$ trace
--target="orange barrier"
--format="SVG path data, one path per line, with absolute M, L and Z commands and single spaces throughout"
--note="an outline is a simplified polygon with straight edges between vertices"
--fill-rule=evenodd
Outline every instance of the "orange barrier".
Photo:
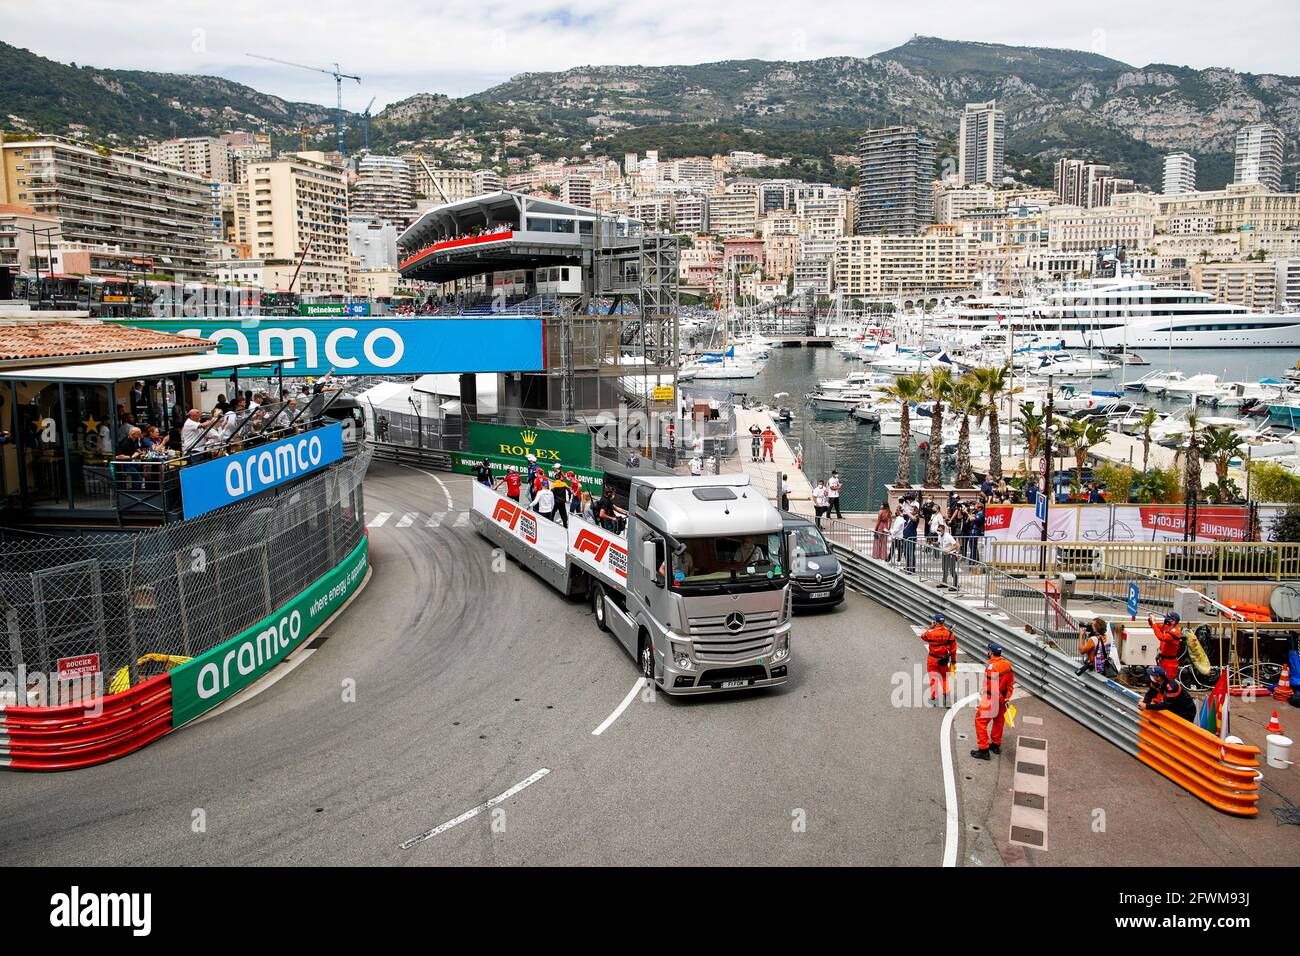
M 1247 622 L 1262 623 L 1271 623 L 1273 619 L 1271 610 L 1268 606 L 1236 601 L 1223 601 L 1222 604 L 1226 607 L 1241 614 Z
M 102 763 L 135 751 L 172 730 L 172 709 L 170 676 L 163 674 L 144 681 L 128 690 L 92 701 L 47 707 L 12 706 L 0 708 L 0 767 L 27 770 L 66 770 Z
M 1256 778 L 1259 751 L 1256 747 L 1229 743 L 1167 711 L 1140 711 L 1137 759 L 1223 813 L 1241 816 L 1257 816 L 1258 786 Z

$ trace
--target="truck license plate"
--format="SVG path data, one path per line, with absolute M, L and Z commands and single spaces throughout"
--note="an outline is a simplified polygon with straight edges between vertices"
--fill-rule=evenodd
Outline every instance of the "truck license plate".
M 816 599 L 829 598 L 830 592 L 828 591 L 823 591 L 819 592 L 815 592 L 810 594 L 810 599 Z
M 750 681 L 747 679 L 738 679 L 721 682 L 720 687 L 725 688 L 744 687 L 749 685 Z

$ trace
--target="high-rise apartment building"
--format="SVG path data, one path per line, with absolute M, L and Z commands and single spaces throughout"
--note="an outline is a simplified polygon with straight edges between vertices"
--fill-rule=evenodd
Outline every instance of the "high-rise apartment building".
M 153 161 L 175 167 L 195 175 L 208 182 L 222 183 L 235 181 L 231 153 L 228 144 L 219 139 L 211 137 L 192 137 L 169 140 L 151 145 L 148 149 L 148 155 Z
M 401 157 L 368 153 L 361 156 L 357 163 L 357 179 L 349 199 L 349 208 L 354 214 L 381 218 L 396 223 L 408 224 L 415 216 L 414 183 L 409 164 Z
M 560 201 L 569 204 L 590 208 L 592 200 L 592 183 L 590 178 L 572 174 L 565 177 L 560 189 Z
M 964 184 L 999 184 L 1005 173 L 1005 112 L 996 107 L 996 101 L 966 104 L 960 123 L 959 138 L 959 181 Z
M 759 211 L 757 191 L 741 190 L 710 196 L 708 200 L 708 223 L 711 232 L 724 238 L 741 238 L 755 236 L 758 230 Z
M 249 168 L 249 189 L 252 220 L 253 256 L 270 266 L 303 260 L 296 290 L 306 293 L 342 292 L 348 289 L 349 241 L 347 192 L 344 171 L 329 163 L 319 151 L 283 155 L 278 159 L 253 163 Z
M 933 142 L 923 137 L 916 128 L 896 126 L 868 131 L 861 139 L 859 149 L 859 190 L 857 204 L 857 232 L 861 234 L 917 234 L 933 221 L 933 190 L 935 151 Z
M 1242 128 L 1237 134 L 1234 155 L 1234 184 L 1261 184 L 1272 192 L 1281 192 L 1284 139 L 1282 131 L 1271 124 L 1257 123 Z
M 1162 195 L 1176 195 L 1196 191 L 1196 158 L 1185 152 L 1174 152 L 1165 156 L 1164 163 Z
M 694 192 L 678 195 L 675 200 L 674 217 L 674 227 L 680 234 L 701 234 L 709 231 L 709 198 Z
M 0 142 L 0 204 L 20 204 L 59 221 L 65 242 L 117 246 L 125 253 L 152 260 L 156 272 L 203 278 L 207 271 L 207 232 L 212 221 L 213 201 L 209 186 L 199 177 L 141 155 L 124 152 L 102 153 L 91 147 L 55 139 Z
M 1093 163 L 1067 158 L 1063 158 L 1057 162 L 1054 175 L 1054 184 L 1055 190 L 1062 204 L 1091 208 L 1099 194 L 1097 183 L 1104 178 L 1111 177 L 1112 169 L 1109 165 Z

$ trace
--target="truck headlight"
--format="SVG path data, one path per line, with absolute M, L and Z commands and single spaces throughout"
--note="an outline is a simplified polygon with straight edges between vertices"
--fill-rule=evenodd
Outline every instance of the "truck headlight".
M 671 651 L 674 663 L 679 669 L 686 670 L 692 670 L 694 666 L 689 654 L 689 646 L 671 642 Z
M 784 660 L 789 654 L 789 634 L 788 632 L 777 638 L 771 658 L 772 662 L 779 662 Z

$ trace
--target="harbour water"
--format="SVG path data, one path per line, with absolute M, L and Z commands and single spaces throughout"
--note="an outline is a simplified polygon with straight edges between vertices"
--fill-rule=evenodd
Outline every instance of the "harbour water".
M 805 443 L 805 469 L 811 482 L 829 476 L 830 464 L 821 462 L 813 447 L 816 440 L 804 440 L 807 428 L 825 443 L 845 483 L 843 503 L 845 510 L 875 512 L 884 496 L 885 485 L 893 482 L 896 470 L 898 438 L 882 437 L 878 430 L 845 414 L 816 413 L 804 403 L 803 396 L 816 389 L 820 380 L 841 377 L 862 366 L 830 348 L 773 348 L 757 378 L 729 383 L 730 389 L 747 394 L 750 400 L 790 409 L 797 419 L 787 432 L 793 444 Z M 1297 355 L 1294 349 L 1227 349 L 1220 351 L 1197 349 L 1142 351 L 1148 365 L 1117 369 L 1108 376 L 1095 379 L 1092 385 L 1100 390 L 1121 390 L 1123 381 L 1132 381 L 1154 370 L 1179 369 L 1186 375 L 1212 373 L 1230 381 L 1255 381 L 1264 377 L 1275 377 L 1296 363 Z M 1164 411 L 1174 411 L 1188 403 L 1172 403 L 1135 393 L 1131 397 Z M 911 464 L 912 482 L 918 485 L 924 473 L 925 455 L 914 447 Z M 913 420 L 913 429 L 928 430 L 930 420 L 921 417 Z M 946 477 L 951 477 L 955 463 L 949 458 L 945 463 Z M 1089 380 L 1074 380 L 1083 388 Z

